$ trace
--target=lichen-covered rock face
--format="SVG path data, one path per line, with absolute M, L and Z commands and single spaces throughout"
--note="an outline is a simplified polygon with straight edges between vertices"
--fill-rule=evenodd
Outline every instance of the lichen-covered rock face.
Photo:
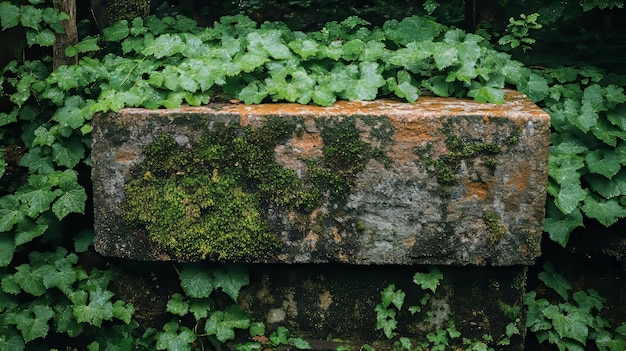
M 550 127 L 548 115 L 518 92 L 507 92 L 505 104 L 495 105 L 450 98 L 423 97 L 415 104 L 384 100 L 365 102 L 339 102 L 331 107 L 273 104 L 254 105 L 222 104 L 166 110 L 128 109 L 95 117 L 92 150 L 93 167 L 96 249 L 104 255 L 143 260 L 193 261 L 203 259 L 227 261 L 295 263 L 342 262 L 354 264 L 416 264 L 505 265 L 530 264 L 539 256 L 546 190 Z

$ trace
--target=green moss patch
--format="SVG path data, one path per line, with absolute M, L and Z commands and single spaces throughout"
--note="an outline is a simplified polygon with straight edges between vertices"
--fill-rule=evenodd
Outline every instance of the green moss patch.
M 145 159 L 125 187 L 124 219 L 128 225 L 145 228 L 156 246 L 183 261 L 207 259 L 234 261 L 270 258 L 281 246 L 267 220 L 267 209 L 278 208 L 306 214 L 326 203 L 343 204 L 347 200 L 355 175 L 363 169 L 370 158 L 380 157 L 384 152 L 362 140 L 353 118 L 323 121 L 318 126 L 324 143 L 322 160 L 309 161 L 307 174 L 301 177 L 293 170 L 276 163 L 274 148 L 301 131 L 302 121 L 294 118 L 270 117 L 259 127 L 244 127 L 234 124 L 216 124 L 213 129 L 191 147 L 179 145 L 173 135 L 162 134 L 143 149 Z

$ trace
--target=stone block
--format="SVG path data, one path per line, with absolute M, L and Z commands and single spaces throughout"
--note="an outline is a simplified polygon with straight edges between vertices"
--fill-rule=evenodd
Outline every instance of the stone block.
M 92 146 L 96 248 L 102 255 L 141 260 L 195 261 L 203 259 L 257 263 L 346 263 L 350 264 L 529 265 L 539 256 L 546 191 L 550 128 L 549 116 L 519 92 L 507 91 L 505 104 L 496 105 L 451 98 L 422 97 L 414 104 L 385 100 L 362 102 L 339 101 L 332 107 L 305 106 L 292 104 L 218 104 L 162 110 L 130 109 L 94 116 Z

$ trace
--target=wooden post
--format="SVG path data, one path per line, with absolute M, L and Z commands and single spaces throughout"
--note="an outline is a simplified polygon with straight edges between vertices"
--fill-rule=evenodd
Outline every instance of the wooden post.
M 64 34 L 57 34 L 55 43 L 53 47 L 53 68 L 55 69 L 60 66 L 76 64 L 78 57 L 76 56 L 72 57 L 68 57 L 65 55 L 65 51 L 68 46 L 75 45 L 78 41 L 78 35 L 76 23 L 76 0 L 54 0 L 54 6 L 61 12 L 66 13 L 70 18 L 61 22 L 64 29 Z

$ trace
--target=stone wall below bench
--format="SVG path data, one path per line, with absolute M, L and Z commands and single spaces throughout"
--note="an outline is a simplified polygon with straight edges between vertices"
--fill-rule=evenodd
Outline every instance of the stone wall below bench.
M 104 255 L 140 260 L 196 261 L 201 259 L 266 263 L 303 263 L 483 265 L 530 265 L 539 256 L 546 191 L 550 128 L 549 116 L 520 93 L 507 91 L 505 104 L 496 105 L 451 98 L 423 97 L 413 104 L 387 100 L 364 102 L 338 102 L 332 107 L 305 106 L 292 104 L 219 104 L 163 110 L 130 109 L 96 116 L 93 122 L 93 168 L 96 250 Z

